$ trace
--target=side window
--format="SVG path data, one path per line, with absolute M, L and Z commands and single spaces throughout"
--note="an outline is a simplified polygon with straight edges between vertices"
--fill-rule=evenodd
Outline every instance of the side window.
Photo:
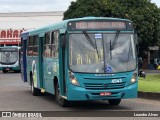
M 33 36 L 33 56 L 38 56 L 38 36 L 36 35 L 37 36 Z
M 33 36 L 30 36 L 28 42 L 27 55 L 28 56 L 32 56 L 33 50 Z
M 45 38 L 44 47 L 44 57 L 51 57 L 51 32 L 49 32 L 45 34 Z
M 28 46 L 33 46 L 33 36 L 31 36 L 29 37 Z
M 52 48 L 51 53 L 52 51 L 51 57 L 56 58 L 58 57 L 58 52 L 59 38 L 59 32 L 57 31 L 52 31 L 51 37 L 52 35 L 51 39 L 52 37 L 51 42 L 51 50 Z

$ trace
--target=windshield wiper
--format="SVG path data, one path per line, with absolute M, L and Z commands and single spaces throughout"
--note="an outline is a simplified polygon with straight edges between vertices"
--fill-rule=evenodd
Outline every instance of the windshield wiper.
M 112 44 L 110 39 L 110 59 L 112 59 L 112 50 L 113 50 L 116 43 L 118 39 L 120 32 L 118 29 L 114 38 L 113 42 Z
M 112 44 L 110 44 L 110 50 L 113 50 L 116 43 L 118 39 L 120 32 L 120 30 L 117 30 L 115 37 Z
M 98 59 L 100 59 L 100 55 L 99 55 L 97 46 L 96 41 L 95 39 L 95 43 L 94 43 L 86 32 L 87 31 L 83 31 L 83 33 L 90 44 L 96 51 L 98 56 Z
M 83 33 L 92 47 L 95 49 L 96 49 L 96 47 L 95 43 L 94 43 L 86 32 L 87 31 L 83 31 Z

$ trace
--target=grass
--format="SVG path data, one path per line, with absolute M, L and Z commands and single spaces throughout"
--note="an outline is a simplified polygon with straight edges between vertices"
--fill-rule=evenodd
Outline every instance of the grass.
M 138 86 L 138 91 L 149 92 L 153 92 L 160 93 L 160 74 L 155 74 L 157 75 L 152 74 L 151 75 L 147 75 L 146 78 L 139 77 Z

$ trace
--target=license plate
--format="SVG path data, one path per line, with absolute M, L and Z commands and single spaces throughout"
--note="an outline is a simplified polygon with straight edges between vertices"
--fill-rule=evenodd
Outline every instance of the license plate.
M 102 92 L 101 91 L 100 96 L 110 96 L 111 94 L 111 92 Z
M 6 68 L 6 70 L 9 70 L 9 68 Z

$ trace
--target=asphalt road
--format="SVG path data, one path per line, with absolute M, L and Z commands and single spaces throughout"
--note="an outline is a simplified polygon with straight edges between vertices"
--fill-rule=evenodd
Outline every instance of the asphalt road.
M 118 106 L 110 106 L 107 101 L 102 101 L 82 102 L 76 102 L 71 105 L 71 106 L 64 108 L 58 106 L 53 95 L 47 94 L 44 96 L 32 96 L 30 90 L 30 86 L 24 83 L 21 79 L 20 73 L 8 73 L 4 74 L 0 71 L 0 111 L 62 111 L 62 115 L 65 111 L 69 111 L 73 113 L 81 118 L 84 116 L 79 116 L 79 111 L 94 111 L 95 114 L 92 116 L 95 116 L 96 112 L 106 112 L 117 111 L 121 112 L 126 111 L 160 111 L 160 101 L 143 99 L 138 98 L 136 99 L 122 100 L 121 104 Z

